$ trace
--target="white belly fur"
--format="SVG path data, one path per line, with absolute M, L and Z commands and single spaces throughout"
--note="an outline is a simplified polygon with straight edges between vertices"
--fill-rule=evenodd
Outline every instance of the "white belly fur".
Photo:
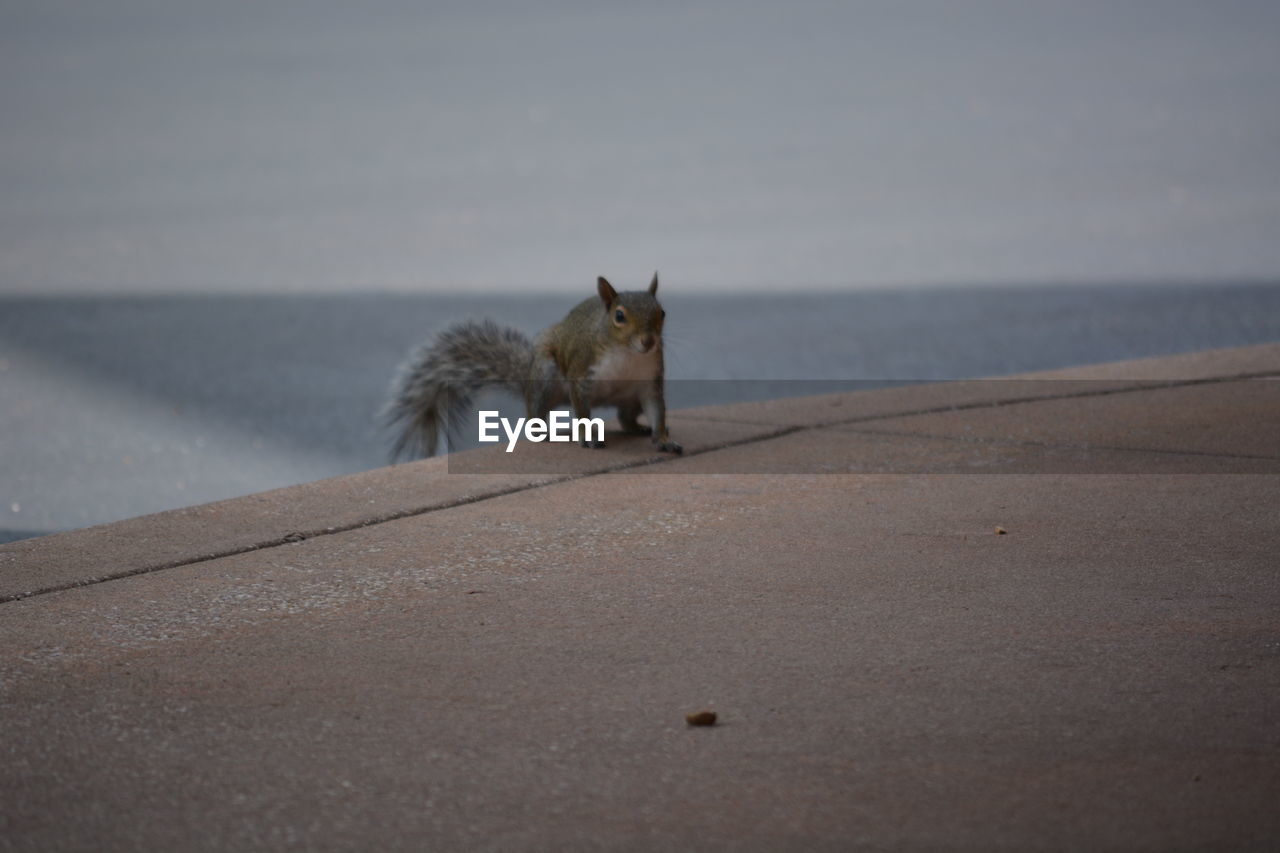
M 626 347 L 614 347 L 604 354 L 591 372 L 592 385 L 591 396 L 593 404 L 609 405 L 626 400 L 636 400 L 644 395 L 650 384 L 657 378 L 659 367 L 659 355 L 656 349 L 643 354 Z

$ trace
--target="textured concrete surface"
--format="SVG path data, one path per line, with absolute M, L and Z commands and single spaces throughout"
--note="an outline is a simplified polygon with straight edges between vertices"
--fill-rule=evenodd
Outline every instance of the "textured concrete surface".
M 1137 451 L 1241 457 L 1269 460 L 1280 458 L 1280 383 L 1274 377 L 1135 390 L 1128 393 L 1105 394 L 1095 399 L 1066 398 L 956 412 L 887 419 L 875 423 L 874 429 L 890 433 L 921 434 L 1004 442 L 1026 442 L 1057 447 L 1103 447 Z
M 1275 442 L 1276 383 L 1238 378 L 1280 374 L 1280 346 L 1052 377 L 1109 384 L 1062 395 L 957 404 L 953 387 L 914 388 L 898 410 L 849 398 L 840 407 L 878 415 L 794 420 L 795 413 L 833 409 L 830 400 L 705 411 L 677 421 L 686 457 L 653 456 L 637 441 L 596 452 L 544 445 L 522 448 L 517 466 L 538 468 L 536 454 L 563 456 L 564 474 L 456 474 L 436 460 L 171 514 L 0 547 L 0 576 L 15 594 L 0 610 L 0 850 L 301 849 L 1273 849 L 1280 840 L 1280 580 L 1280 449 Z M 713 708 L 721 724 L 694 730 L 683 715 Z
M 578 477 L 588 476 L 662 459 L 640 438 L 616 435 L 609 453 L 579 453 L 575 446 L 527 446 L 521 454 L 475 453 L 421 461 L 128 520 L 0 546 L 0 601 L 51 590 L 135 574 L 324 535 Z M 686 443 L 690 453 L 775 433 L 776 427 L 721 423 L 704 424 Z

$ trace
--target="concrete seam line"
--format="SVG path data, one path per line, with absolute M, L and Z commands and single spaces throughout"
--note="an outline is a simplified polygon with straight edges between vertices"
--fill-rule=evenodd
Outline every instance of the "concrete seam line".
M 669 457 L 655 455 L 575 475 L 569 475 L 458 499 L 444 503 L 393 512 L 366 518 L 346 524 L 310 531 L 295 531 L 264 541 L 182 559 L 139 567 L 103 576 L 53 585 L 24 592 L 0 595 L 0 604 L 181 567 L 189 566 L 268 549 L 294 544 L 316 538 L 348 532 L 385 523 L 451 509 L 523 492 L 630 469 L 660 464 L 670 461 Z M 684 456 L 694 456 L 756 441 L 766 440 L 798 431 L 800 427 L 784 427 L 760 436 L 739 439 L 703 449 L 685 452 Z
M 1197 450 L 1145 447 L 1130 447 L 1094 444 L 1065 444 L 1048 441 L 1024 440 L 978 436 L 961 436 L 887 429 L 845 428 L 837 426 L 831 428 L 842 433 L 863 436 L 939 440 L 965 444 L 1012 447 L 1024 447 L 1067 450 L 1100 450 L 1133 453 L 1143 453 L 1261 461 L 1280 461 L 1280 456 L 1236 453 L 1221 453 Z
M 1145 391 L 1247 380 L 1280 378 L 1280 371 L 1267 371 L 1219 377 L 1179 380 L 1136 380 L 1143 384 L 1104 389 L 1057 394 L 1030 395 L 999 400 L 977 401 L 859 416 L 812 425 L 794 425 L 794 429 L 818 429 L 839 427 L 843 425 L 864 423 L 933 414 L 1017 405 L 1029 403 L 1141 392 Z M 768 422 L 708 416 L 682 415 L 678 409 L 669 414 L 689 420 L 755 426 L 771 426 Z M 1025 380 L 1011 379 L 1011 381 L 1094 382 L 1110 382 L 1113 380 Z M 947 380 L 941 383 L 922 383 L 921 388 L 930 384 L 945 384 L 949 382 L 1000 381 L 1006 380 Z
M 445 503 L 373 516 L 346 524 L 307 532 L 295 531 L 270 539 L 196 556 L 143 566 L 98 577 L 49 586 L 25 592 L 0 595 L 0 604 L 46 594 L 202 563 L 297 543 L 324 536 L 337 534 L 436 511 L 449 509 L 574 479 L 573 477 L 562 477 L 551 481 L 529 484 L 458 499 Z
M 25 592 L 0 595 L 0 604 L 71 589 L 202 563 L 290 544 L 453 508 L 531 490 L 615 472 L 669 463 L 673 457 L 654 456 L 576 475 L 571 475 L 460 499 L 446 503 L 385 514 L 309 533 L 295 531 L 269 540 L 159 564 L 144 566 L 100 577 L 54 585 Z M 852 418 L 815 425 L 784 425 L 761 435 L 742 438 L 687 453 L 683 456 L 694 456 L 773 439 L 800 432 L 928 414 L 996 407 L 1051 400 L 1101 396 L 1242 380 L 1278 377 L 1280 372 L 1266 371 L 1229 376 L 1184 380 L 1154 380 L 1138 385 L 1066 394 L 1031 396 L 1000 401 L 975 402 Z M 765 427 L 775 425 L 756 422 L 709 418 L 701 420 Z M 1047 380 L 1052 381 L 1110 381 L 1106 380 Z

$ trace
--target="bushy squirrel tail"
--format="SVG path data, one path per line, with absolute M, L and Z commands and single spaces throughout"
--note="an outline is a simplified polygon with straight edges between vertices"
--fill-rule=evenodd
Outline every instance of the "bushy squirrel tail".
M 417 348 L 401 366 L 392 386 L 391 398 L 384 410 L 386 424 L 398 432 L 391 453 L 392 463 L 403 456 L 416 457 L 434 455 L 442 427 L 446 433 L 457 428 L 470 410 L 473 396 L 486 386 L 504 387 L 522 399 L 532 357 L 532 342 L 517 330 L 485 320 L 460 323 L 447 329 L 432 342 Z

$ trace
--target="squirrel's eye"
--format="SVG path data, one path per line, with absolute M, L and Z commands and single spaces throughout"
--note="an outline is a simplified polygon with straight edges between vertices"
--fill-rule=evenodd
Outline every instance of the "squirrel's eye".
M 626 322 L 626 315 L 624 309 L 617 309 L 614 315 L 614 319 L 617 324 L 622 324 Z

